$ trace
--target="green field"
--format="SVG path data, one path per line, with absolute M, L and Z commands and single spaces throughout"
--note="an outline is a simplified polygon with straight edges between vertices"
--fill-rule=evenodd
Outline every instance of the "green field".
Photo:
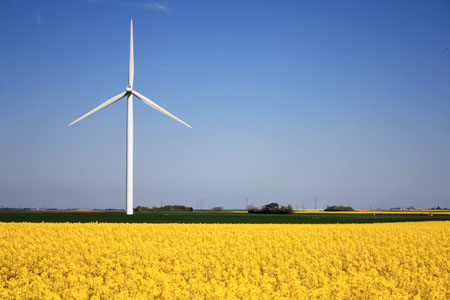
M 400 222 L 425 221 L 437 221 L 450 220 L 450 215 L 438 215 L 430 216 L 426 214 L 345 214 L 333 213 L 335 214 L 312 213 L 285 215 L 260 215 L 243 213 L 227 212 L 168 212 L 146 213 L 137 213 L 131 216 L 127 216 L 124 212 L 35 212 L 13 211 L 4 211 L 0 213 L 0 222 L 79 222 L 83 223 L 90 222 L 125 223 L 286 223 L 309 224 L 363 223 Z

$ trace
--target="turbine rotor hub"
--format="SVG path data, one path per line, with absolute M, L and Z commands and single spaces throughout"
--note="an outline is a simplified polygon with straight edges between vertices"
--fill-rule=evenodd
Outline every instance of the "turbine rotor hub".
M 126 88 L 126 90 L 128 94 L 132 92 L 132 88 L 129 84 Z

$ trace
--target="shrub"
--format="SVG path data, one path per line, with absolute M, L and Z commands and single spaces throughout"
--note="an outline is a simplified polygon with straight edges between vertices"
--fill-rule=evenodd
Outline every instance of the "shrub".
M 186 211 L 190 212 L 194 210 L 193 209 L 192 207 L 188 207 L 181 205 L 165 205 L 167 206 L 157 207 L 153 206 L 155 207 L 150 208 L 143 206 L 138 206 L 133 210 L 136 212 L 149 212 L 168 211 L 172 211 L 170 212 L 177 211 Z
M 350 206 L 326 206 L 328 207 L 324 210 L 327 211 L 354 211 L 354 209 Z
M 280 207 L 278 203 L 276 203 L 272 202 L 272 203 L 265 205 L 259 209 L 255 207 L 253 207 L 248 209 L 248 213 L 261 214 L 291 214 L 293 213 L 293 209 L 291 205 L 286 206 L 282 206 Z

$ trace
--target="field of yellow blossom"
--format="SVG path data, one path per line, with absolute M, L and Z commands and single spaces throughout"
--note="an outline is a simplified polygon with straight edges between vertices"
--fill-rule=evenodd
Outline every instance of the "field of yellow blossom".
M 311 225 L 257 224 L 145 224 L 0 223 L 0 299 L 450 299 L 450 222 L 418 222 L 408 223 Z

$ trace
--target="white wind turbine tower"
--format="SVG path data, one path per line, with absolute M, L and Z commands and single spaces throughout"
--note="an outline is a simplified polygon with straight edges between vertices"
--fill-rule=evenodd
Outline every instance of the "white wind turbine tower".
M 127 149 L 126 153 L 127 157 L 126 164 L 126 211 L 127 215 L 133 215 L 133 95 L 146 104 L 168 116 L 173 119 L 190 128 L 193 128 L 191 126 L 164 109 L 143 95 L 133 89 L 134 73 L 134 59 L 133 36 L 133 23 L 131 19 L 130 28 L 130 49 L 129 72 L 129 81 L 125 91 L 111 98 L 71 123 L 68 125 L 70 126 L 98 111 L 110 105 L 127 96 Z

